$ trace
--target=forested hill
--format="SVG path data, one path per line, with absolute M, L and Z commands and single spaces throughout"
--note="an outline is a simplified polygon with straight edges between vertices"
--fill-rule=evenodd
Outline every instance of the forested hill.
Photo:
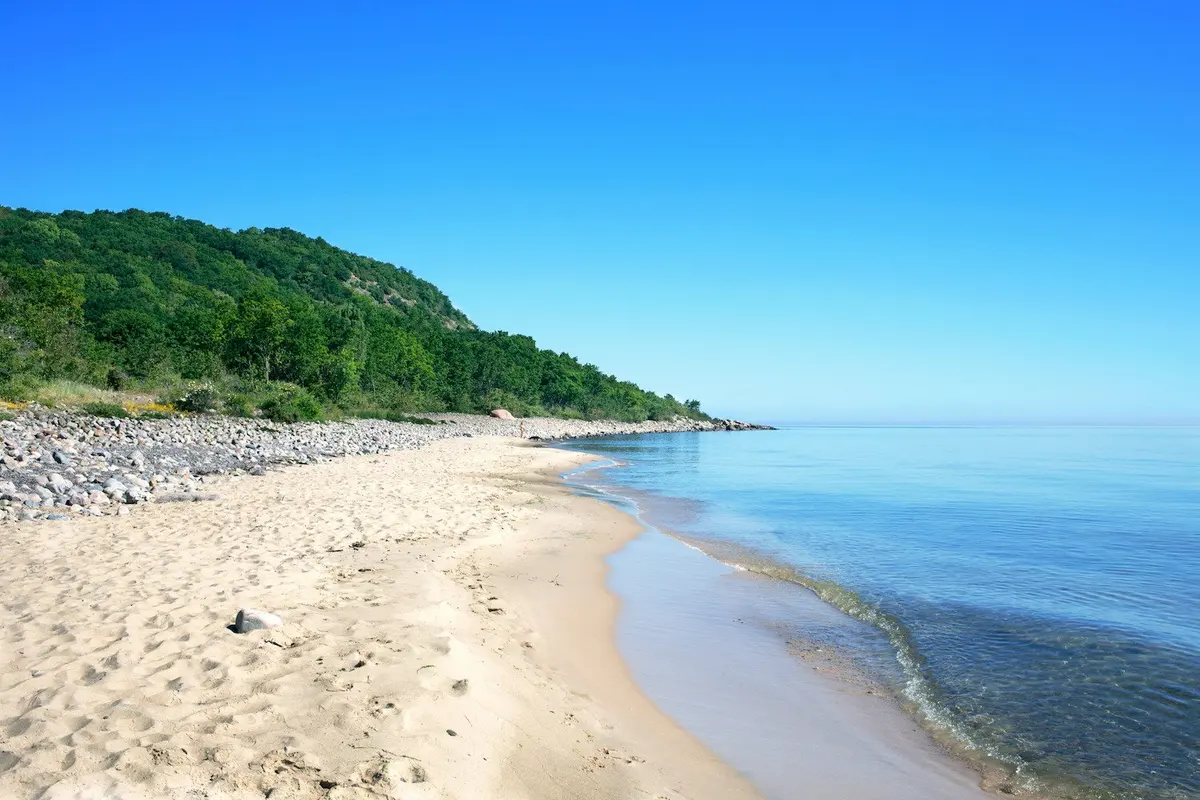
M 700 414 L 698 403 L 657 396 L 562 354 L 538 348 L 530 337 L 479 330 L 438 288 L 402 268 L 351 253 L 289 229 L 248 229 L 236 232 L 166 214 L 137 211 L 51 214 L 0 207 L 0 393 L 15 397 L 39 381 L 70 380 L 115 388 L 189 387 L 201 381 L 242 411 L 283 394 L 300 395 L 303 407 L 339 411 L 484 411 L 504 406 L 518 414 L 551 414 L 636 420 Z

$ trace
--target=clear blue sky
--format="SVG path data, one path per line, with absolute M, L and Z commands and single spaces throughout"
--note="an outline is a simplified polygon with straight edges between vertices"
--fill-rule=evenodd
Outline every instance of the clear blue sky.
M 820 420 L 937 420 L 1200 421 L 1200 4 L 1193 2 L 947 2 L 708 3 L 346 3 L 8 3 L 3 14 L 4 101 L 0 137 L 0 203 L 45 210 L 139 207 L 170 212 L 232 228 L 287 226 L 410 269 L 437 284 L 482 327 L 522 333 L 657 391 L 702 399 L 712 412 L 762 418 Z

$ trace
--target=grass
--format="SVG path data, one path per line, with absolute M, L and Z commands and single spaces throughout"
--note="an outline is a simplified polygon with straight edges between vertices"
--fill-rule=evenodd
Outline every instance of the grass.
M 22 410 L 32 402 L 48 408 L 80 409 L 96 416 L 127 418 L 133 416 L 152 419 L 173 416 L 176 410 L 170 405 L 156 402 L 148 394 L 131 391 L 117 391 L 100 388 L 76 381 L 60 380 L 30 386 L 23 390 L 20 402 L 0 402 L 0 407 L 9 411 Z
M 87 413 L 99 417 L 126 418 L 130 416 L 129 412 L 120 404 L 100 401 L 83 404 L 82 409 Z

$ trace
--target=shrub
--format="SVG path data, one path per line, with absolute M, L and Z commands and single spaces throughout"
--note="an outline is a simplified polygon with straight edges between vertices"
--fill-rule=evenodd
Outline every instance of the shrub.
M 7 411 L 0 410 L 0 421 L 12 421 L 16 419 L 15 415 Z
M 267 418 L 277 422 L 292 423 L 303 421 L 319 421 L 323 419 L 323 407 L 316 397 L 305 389 L 298 387 L 290 387 L 284 389 L 261 404 L 260 409 Z
M 223 404 L 224 411 L 228 414 L 236 416 L 249 418 L 254 416 L 257 409 L 256 405 L 250 396 L 245 394 L 231 394 L 224 399 Z
M 220 398 L 215 389 L 208 385 L 204 385 L 192 389 L 177 399 L 173 401 L 173 405 L 180 410 L 196 413 L 215 411 L 218 406 Z
M 127 387 L 129 380 L 129 375 L 117 367 L 113 367 L 108 370 L 106 377 L 106 383 L 109 389 L 115 391 L 121 391 Z
M 87 413 L 99 417 L 126 418 L 130 416 L 124 407 L 115 403 L 98 401 L 85 404 L 82 409 Z

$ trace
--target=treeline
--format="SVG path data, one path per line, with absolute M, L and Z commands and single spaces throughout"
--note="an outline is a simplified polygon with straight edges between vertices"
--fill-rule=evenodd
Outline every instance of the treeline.
M 166 214 L 137 211 L 51 214 L 0 207 L 0 395 L 18 396 L 36 381 L 72 380 L 110 388 L 183 386 L 203 381 L 244 414 L 289 392 L 303 400 L 300 407 L 348 412 L 483 411 L 505 406 L 518 415 L 542 414 L 637 421 L 678 415 L 702 416 L 697 402 L 657 396 L 566 355 L 538 348 L 531 337 L 478 330 L 436 287 L 401 268 L 350 253 L 288 229 L 232 231 Z

